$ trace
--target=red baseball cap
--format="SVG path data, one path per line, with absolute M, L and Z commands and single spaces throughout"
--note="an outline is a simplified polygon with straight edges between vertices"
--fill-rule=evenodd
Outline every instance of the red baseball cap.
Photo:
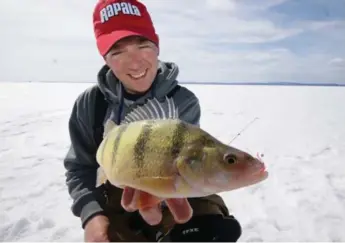
M 94 31 L 97 43 L 97 47 L 101 55 L 104 56 L 115 43 L 121 39 L 130 36 L 141 36 L 153 42 L 159 47 L 159 38 L 155 31 L 154 25 L 148 12 L 144 4 L 143 4 L 137 0 L 99 0 L 95 7 L 93 15 L 93 19 Z

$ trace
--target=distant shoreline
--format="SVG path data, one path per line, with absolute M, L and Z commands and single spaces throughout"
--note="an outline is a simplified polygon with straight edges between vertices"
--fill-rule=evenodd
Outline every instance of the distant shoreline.
M 344 84 L 334 83 L 310 83 L 288 82 L 203 82 L 183 81 L 179 81 L 180 84 L 193 85 L 222 85 L 227 86 L 225 85 L 242 86 L 334 86 L 345 87 L 345 82 Z M 69 83 L 73 84 L 80 83 L 80 84 L 85 83 L 97 83 L 94 81 L 0 81 L 0 85 L 2 83 L 65 83 L 63 84 Z
M 330 83 L 304 83 L 284 82 L 240 82 L 242 83 L 238 82 L 181 82 L 179 83 L 188 84 L 208 85 L 238 85 L 261 86 L 345 86 L 345 82 L 344 84 Z

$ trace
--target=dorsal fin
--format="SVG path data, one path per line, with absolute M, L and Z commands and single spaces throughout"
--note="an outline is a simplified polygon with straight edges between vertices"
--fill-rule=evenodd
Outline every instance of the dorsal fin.
M 160 102 L 155 98 L 148 100 L 145 104 L 138 106 L 125 116 L 125 117 L 121 123 L 122 124 L 143 120 L 162 119 L 177 119 L 179 118 L 178 109 L 175 105 L 175 104 L 172 98 L 165 97 L 167 98 L 164 101 Z

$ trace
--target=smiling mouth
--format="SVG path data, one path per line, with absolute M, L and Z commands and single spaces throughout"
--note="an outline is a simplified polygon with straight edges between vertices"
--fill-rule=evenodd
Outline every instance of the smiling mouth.
M 138 79 L 143 78 L 146 74 L 147 73 L 147 69 L 142 72 L 137 74 L 127 74 L 133 79 Z

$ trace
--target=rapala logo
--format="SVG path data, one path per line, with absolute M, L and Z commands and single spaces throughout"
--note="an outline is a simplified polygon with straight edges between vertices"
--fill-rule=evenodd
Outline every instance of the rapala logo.
M 127 2 L 119 2 L 121 3 L 116 3 L 110 4 L 103 8 L 100 12 L 100 18 L 102 23 L 106 22 L 107 21 L 112 17 L 116 16 L 122 13 L 123 14 L 137 16 L 141 16 L 141 14 L 138 7 Z

